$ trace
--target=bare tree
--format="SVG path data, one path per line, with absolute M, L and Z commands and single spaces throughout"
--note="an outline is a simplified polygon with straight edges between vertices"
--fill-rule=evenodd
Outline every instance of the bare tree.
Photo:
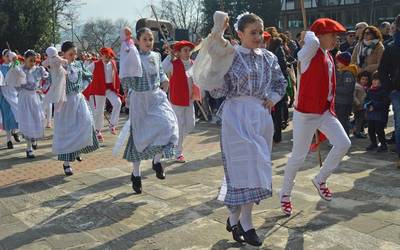
M 156 9 L 160 18 L 165 19 L 172 22 L 177 28 L 185 29 L 189 30 L 189 33 L 193 35 L 193 34 L 198 35 L 201 29 L 202 21 L 202 10 L 201 12 L 202 4 L 202 0 L 161 0 L 160 4 Z
M 95 51 L 103 47 L 110 47 L 114 49 L 114 50 L 118 50 L 120 45 L 119 41 L 120 39 L 120 30 L 126 26 L 130 26 L 129 21 L 124 19 L 118 19 L 114 22 L 109 19 L 93 19 L 83 24 L 78 34 L 75 34 L 76 39 L 78 40 L 82 49 L 88 51 Z

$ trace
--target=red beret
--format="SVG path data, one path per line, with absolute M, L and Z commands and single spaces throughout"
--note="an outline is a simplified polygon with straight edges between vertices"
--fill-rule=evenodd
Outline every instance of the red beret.
M 265 31 L 264 30 L 263 36 L 264 42 L 268 41 L 271 37 L 271 34 L 269 32 Z
M 117 57 L 116 56 L 112 49 L 110 48 L 101 48 L 100 50 L 100 54 L 106 56 L 113 58 Z
M 346 32 L 346 29 L 338 22 L 334 20 L 327 18 L 319 18 L 311 25 L 310 30 L 312 31 L 317 35 L 321 35 L 331 33 L 339 33 Z
M 194 49 L 195 45 L 192 43 L 188 41 L 184 40 L 183 40 L 179 42 L 178 41 L 175 45 L 174 43 L 173 49 L 176 51 L 180 51 L 182 48 L 187 47 L 191 47 L 189 48 Z
M 21 62 L 24 62 L 25 60 L 25 58 L 21 55 L 17 55 L 17 60 Z

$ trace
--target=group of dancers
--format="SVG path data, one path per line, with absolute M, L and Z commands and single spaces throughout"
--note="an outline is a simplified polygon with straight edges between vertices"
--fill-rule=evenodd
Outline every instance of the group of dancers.
M 48 57 L 42 67 L 35 64 L 35 52 L 29 49 L 24 55 L 24 64 L 19 64 L 14 53 L 9 50 L 3 52 L 4 63 L 1 67 L 0 82 L 0 106 L 8 141 L 19 139 L 16 129 L 20 131 L 27 143 L 27 157 L 32 159 L 35 142 L 43 137 L 44 121 L 43 103 L 54 103 L 54 114 L 53 151 L 63 163 L 65 175 L 73 175 L 70 162 L 82 160 L 81 154 L 96 151 L 103 138 L 104 113 L 105 99 L 109 99 L 113 107 L 109 131 L 115 135 L 121 104 L 120 86 L 124 91 L 124 98 L 129 108 L 127 142 L 123 157 L 133 165 L 131 177 L 133 191 L 142 193 L 141 162 L 150 159 L 157 178 L 166 179 L 161 159 L 175 158 L 179 162 L 185 162 L 183 151 L 183 139 L 193 128 L 195 123 L 193 102 L 199 89 L 208 90 L 212 96 L 226 98 L 218 113 L 222 119 L 221 136 L 222 161 L 225 175 L 218 197 L 227 207 L 229 211 L 226 228 L 231 233 L 235 241 L 257 246 L 262 244 L 252 224 L 252 210 L 254 205 L 272 196 L 272 151 L 274 127 L 270 111 L 285 95 L 287 83 L 275 56 L 263 47 L 264 28 L 263 21 L 259 16 L 249 13 L 240 15 L 234 26 L 240 41 L 240 45 L 226 40 L 223 35 L 229 24 L 229 18 L 226 13 L 218 11 L 214 15 L 214 26 L 209 36 L 202 43 L 195 62 L 190 59 L 190 52 L 196 47 L 188 41 L 181 41 L 172 46 L 173 55 L 162 62 L 160 54 L 153 51 L 154 37 L 151 29 L 141 28 L 136 35 L 136 46 L 128 26 L 121 31 L 120 69 L 118 73 L 113 50 L 105 47 L 100 50 L 101 59 L 87 66 L 76 60 L 77 49 L 71 41 L 64 42 L 61 47 L 62 59 L 53 46 L 45 50 Z M 298 54 L 299 62 L 298 88 L 293 119 L 293 150 L 285 169 L 283 186 L 280 195 L 282 213 L 290 216 L 293 210 L 291 194 L 296 174 L 304 161 L 316 130 L 322 131 L 333 146 L 316 177 L 311 180 L 321 198 L 330 202 L 333 195 L 327 185 L 327 179 L 337 167 L 351 145 L 349 138 L 334 113 L 335 87 L 335 65 L 329 51 L 335 47 L 337 34 L 346 31 L 341 24 L 331 19 L 321 18 L 314 22 L 309 31 L 302 32 L 303 47 Z M 42 81 L 51 81 L 50 89 L 43 101 L 37 91 Z

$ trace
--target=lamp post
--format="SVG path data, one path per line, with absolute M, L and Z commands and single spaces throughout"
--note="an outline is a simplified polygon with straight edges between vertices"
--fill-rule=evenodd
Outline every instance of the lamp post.
M 56 32 L 55 34 L 56 26 L 56 21 L 57 21 L 55 6 L 55 0 L 52 0 L 52 12 L 53 16 L 52 19 L 53 17 L 52 26 L 52 35 L 53 45 L 55 45 L 56 41 Z

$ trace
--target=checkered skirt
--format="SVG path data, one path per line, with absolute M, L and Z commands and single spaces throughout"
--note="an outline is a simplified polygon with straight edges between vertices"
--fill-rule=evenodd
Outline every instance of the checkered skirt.
M 138 152 L 135 146 L 132 134 L 132 132 L 131 131 L 128 141 L 127 145 L 124 152 L 123 159 L 125 159 L 130 162 L 138 162 L 144 160 L 153 159 L 155 155 L 160 154 L 162 154 L 163 158 L 173 158 L 174 156 L 174 147 L 173 143 L 168 144 L 164 146 L 150 146 L 146 148 L 143 152 Z
M 225 179 L 222 185 L 218 199 L 224 202 L 224 203 L 228 208 L 229 210 L 234 211 L 240 206 L 244 204 L 250 203 L 254 203 L 258 204 L 262 200 L 266 199 L 272 196 L 272 189 L 260 188 L 236 188 L 232 187 L 230 181 L 226 161 L 225 154 L 223 149 L 222 140 L 222 134 L 221 136 L 221 142 L 220 147 L 221 145 L 222 160 L 224 168 Z
M 58 156 L 58 160 L 61 161 L 65 161 L 72 162 L 76 160 L 76 158 L 82 154 L 85 154 L 90 153 L 98 149 L 99 149 L 99 143 L 94 130 L 93 131 L 93 145 L 88 146 L 78 151 L 70 153 L 64 154 L 59 154 Z

